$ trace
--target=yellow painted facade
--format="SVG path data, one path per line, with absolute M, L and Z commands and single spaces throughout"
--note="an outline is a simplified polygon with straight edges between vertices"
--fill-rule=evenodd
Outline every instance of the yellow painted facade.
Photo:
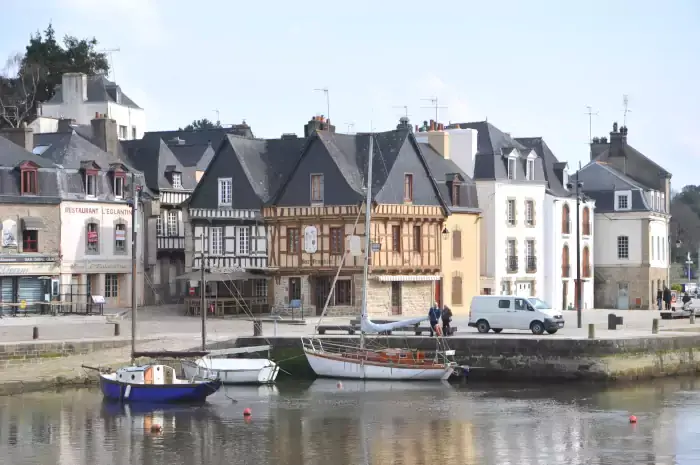
M 476 213 L 454 213 L 447 217 L 445 224 L 448 231 L 447 237 L 443 238 L 442 257 L 442 288 L 443 304 L 449 306 L 452 310 L 454 315 L 468 315 L 469 309 L 472 297 L 480 294 L 480 215 Z M 455 256 L 456 248 L 454 243 L 457 239 L 461 241 L 461 252 Z M 461 291 L 456 287 L 461 285 Z M 457 234 L 460 238 L 456 239 Z

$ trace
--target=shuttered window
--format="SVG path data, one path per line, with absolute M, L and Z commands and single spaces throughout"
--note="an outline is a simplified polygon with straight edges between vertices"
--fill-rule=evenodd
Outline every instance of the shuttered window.
M 460 230 L 455 230 L 452 234 L 452 258 L 462 258 L 462 238 Z
M 452 277 L 452 305 L 462 305 L 463 301 L 462 292 L 462 277 L 457 275 Z

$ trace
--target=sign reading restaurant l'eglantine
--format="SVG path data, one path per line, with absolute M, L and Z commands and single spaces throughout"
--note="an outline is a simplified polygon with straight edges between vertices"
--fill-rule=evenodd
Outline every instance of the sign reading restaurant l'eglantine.
M 104 215 L 131 216 L 131 208 L 107 207 L 76 207 L 66 206 L 63 211 L 68 214 L 74 214 L 97 215 L 101 214 Z

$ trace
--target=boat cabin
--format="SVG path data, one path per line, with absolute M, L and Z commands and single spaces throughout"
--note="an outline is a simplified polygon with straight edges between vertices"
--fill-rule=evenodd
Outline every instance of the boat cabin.
M 157 385 L 170 384 L 176 382 L 176 377 L 174 368 L 164 365 L 146 365 L 137 367 L 127 367 L 116 370 L 116 380 L 120 382 L 136 384 L 153 384 Z

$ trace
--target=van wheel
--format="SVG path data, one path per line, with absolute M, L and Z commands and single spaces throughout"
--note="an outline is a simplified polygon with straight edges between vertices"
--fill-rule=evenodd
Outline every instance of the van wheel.
M 498 328 L 496 329 L 492 329 L 494 333 L 498 334 L 502 332 L 503 329 L 502 328 Z
M 532 333 L 536 335 L 540 335 L 544 333 L 545 329 L 543 323 L 539 321 L 533 321 L 530 326 Z
M 479 320 L 477 323 L 477 329 L 479 333 L 488 333 L 490 329 L 490 327 L 489 323 L 485 320 Z
M 559 330 L 555 329 L 550 329 L 546 331 L 548 332 L 546 333 L 550 334 L 554 334 Z

